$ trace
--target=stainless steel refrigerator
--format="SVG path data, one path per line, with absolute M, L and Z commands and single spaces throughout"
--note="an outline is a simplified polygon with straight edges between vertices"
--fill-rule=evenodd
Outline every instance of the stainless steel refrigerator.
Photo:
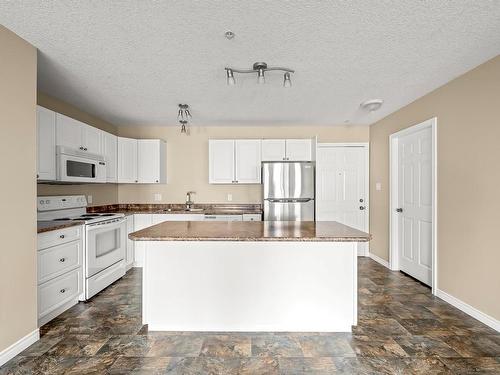
M 264 217 L 264 221 L 314 221 L 315 217 L 315 162 L 262 162 L 262 169 L 263 195 Z

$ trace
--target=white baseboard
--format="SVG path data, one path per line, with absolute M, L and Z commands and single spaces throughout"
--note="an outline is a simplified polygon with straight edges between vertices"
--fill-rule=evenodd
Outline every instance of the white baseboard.
M 385 260 L 372 253 L 369 253 L 369 257 L 378 263 L 387 268 L 390 268 L 389 265 L 388 261 Z
M 0 366 L 1 366 L 13 358 L 34 343 L 39 340 L 39 328 L 33 331 L 27 335 L 23 337 L 13 344 L 7 348 L 0 352 Z
M 462 311 L 483 323 L 494 329 L 500 333 L 500 321 L 478 310 L 470 305 L 447 293 L 441 290 L 437 289 L 436 292 L 436 296 L 447 302 Z

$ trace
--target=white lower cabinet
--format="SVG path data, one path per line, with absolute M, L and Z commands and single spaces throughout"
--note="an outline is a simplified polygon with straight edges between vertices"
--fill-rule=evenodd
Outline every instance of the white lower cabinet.
M 130 233 L 134 232 L 134 215 L 128 215 L 127 217 L 126 215 L 127 227 L 127 236 L 126 257 L 126 270 L 129 270 L 132 266 L 133 268 L 134 260 L 134 254 L 135 242 L 129 239 L 128 236 Z
M 134 262 L 133 267 L 143 267 L 145 249 L 146 247 L 146 241 L 135 241 L 134 246 Z M 152 214 L 134 214 L 134 232 L 148 227 L 152 225 Z
M 38 250 L 37 256 L 38 268 L 38 325 L 42 326 L 78 302 L 79 297 L 83 290 L 82 282 L 83 278 L 83 247 L 82 226 L 73 227 L 38 234 L 37 246 Z
M 158 224 L 162 222 L 169 221 L 203 221 L 204 219 L 204 214 L 153 214 L 152 223 L 153 225 Z

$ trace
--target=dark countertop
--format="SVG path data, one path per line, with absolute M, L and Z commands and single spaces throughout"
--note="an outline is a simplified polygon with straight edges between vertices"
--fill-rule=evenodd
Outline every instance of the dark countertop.
M 66 221 L 37 221 L 37 233 L 42 233 L 57 230 L 79 225 L 82 225 L 82 222 L 68 220 Z
M 110 205 L 90 207 L 86 210 L 89 212 L 105 212 L 122 213 L 126 215 L 137 214 L 185 214 L 230 215 L 255 214 L 262 214 L 261 204 L 195 204 L 193 208 L 201 208 L 201 211 L 184 211 L 185 204 L 117 204 L 115 205 Z
M 371 239 L 371 235 L 334 221 L 324 222 L 280 222 L 274 221 L 250 222 L 213 222 L 194 221 L 190 222 L 164 222 L 130 234 L 129 239 L 136 241 L 281 241 L 344 242 L 366 242 Z

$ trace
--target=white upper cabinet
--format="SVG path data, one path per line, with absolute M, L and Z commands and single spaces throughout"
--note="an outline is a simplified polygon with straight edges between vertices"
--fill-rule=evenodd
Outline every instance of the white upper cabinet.
M 263 139 L 262 142 L 262 161 L 281 161 L 285 160 L 286 148 L 286 140 L 282 139 Z
M 64 115 L 57 113 L 56 116 L 56 143 L 58 146 L 62 146 L 94 154 L 102 154 L 102 132 L 101 130 L 83 123 Z
M 214 184 L 220 184 L 235 183 L 235 140 L 209 140 L 209 183 Z
M 313 148 L 312 139 L 266 139 L 262 141 L 262 161 L 312 161 L 312 150 Z
M 312 161 L 312 139 L 286 139 L 286 160 L 293 161 Z
M 118 183 L 138 183 L 138 140 L 129 138 L 118 137 Z
M 166 166 L 166 142 L 158 139 L 139 139 L 137 142 L 138 164 L 138 183 L 167 183 Z
M 115 183 L 117 182 L 117 160 L 118 156 L 117 145 L 117 136 L 103 131 L 103 153 L 105 158 L 106 164 L 106 182 Z
M 37 179 L 42 180 L 56 180 L 56 152 L 55 148 L 56 130 L 56 114 L 55 112 L 40 106 L 37 106 Z
M 235 179 L 236 183 L 261 183 L 261 140 L 254 140 L 248 139 L 246 140 L 235 140 Z

